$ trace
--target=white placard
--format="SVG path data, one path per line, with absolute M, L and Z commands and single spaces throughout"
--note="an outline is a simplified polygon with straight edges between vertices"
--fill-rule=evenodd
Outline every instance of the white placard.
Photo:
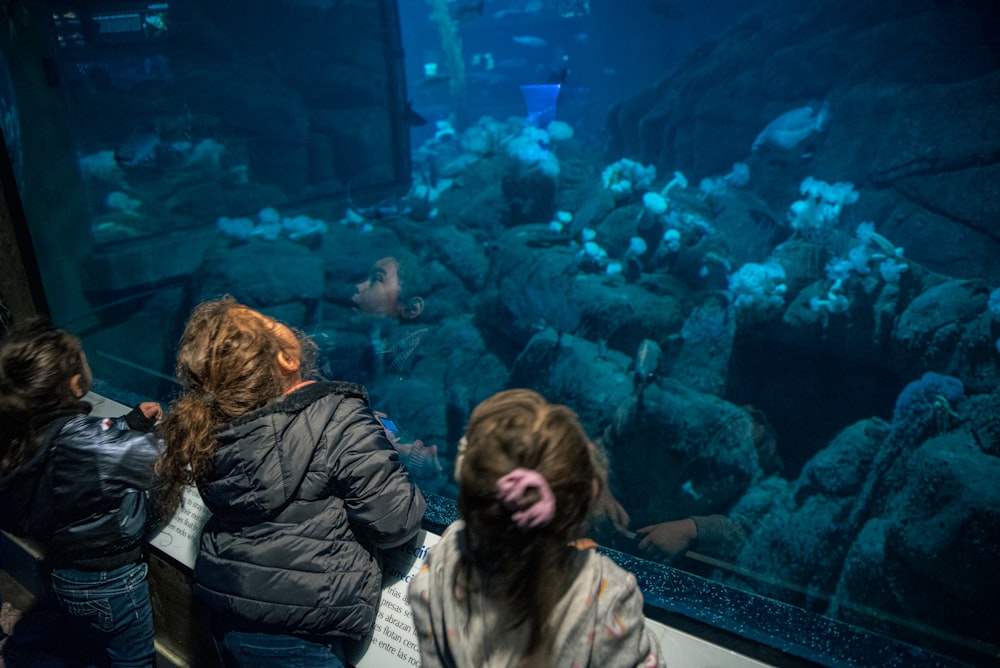
M 388 668 L 421 666 L 419 647 L 412 623 L 412 617 L 408 601 L 408 588 L 410 580 L 423 566 L 428 550 L 440 540 L 439 535 L 422 530 L 405 545 L 385 553 L 383 572 L 383 586 L 380 604 L 373 630 L 362 644 L 361 650 L 348 659 L 358 668 Z
M 184 490 L 182 504 L 166 527 L 148 541 L 150 545 L 155 547 L 189 568 L 193 570 L 198 550 L 199 539 L 201 531 L 211 514 L 203 502 L 196 488 L 191 485 Z

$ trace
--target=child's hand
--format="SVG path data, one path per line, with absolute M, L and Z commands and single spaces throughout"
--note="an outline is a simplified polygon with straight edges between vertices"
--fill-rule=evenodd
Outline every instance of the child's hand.
M 641 538 L 637 548 L 646 558 L 663 561 L 668 561 L 682 555 L 690 549 L 698 537 L 697 526 L 691 518 L 664 522 L 639 528 L 636 532 Z
M 159 422 L 163 417 L 163 410 L 159 403 L 155 402 L 141 402 L 138 407 L 141 412 L 147 419 Z

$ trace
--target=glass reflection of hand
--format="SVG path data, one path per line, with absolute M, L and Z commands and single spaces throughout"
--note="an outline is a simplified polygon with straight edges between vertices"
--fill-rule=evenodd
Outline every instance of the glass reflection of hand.
M 695 543 L 698 536 L 697 527 L 693 519 L 687 518 L 681 520 L 669 521 L 643 527 L 638 529 L 637 533 L 641 538 L 638 544 L 639 552 L 648 559 L 662 561 L 669 561 L 687 552 Z
M 419 438 L 410 443 L 403 443 L 397 440 L 393 443 L 403 461 L 413 474 L 419 477 L 437 476 L 443 469 L 438 457 L 438 448 L 436 444 L 428 446 Z

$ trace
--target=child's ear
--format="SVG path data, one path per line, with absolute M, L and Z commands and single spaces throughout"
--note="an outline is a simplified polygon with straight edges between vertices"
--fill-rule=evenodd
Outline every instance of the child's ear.
M 424 307 L 424 300 L 420 297 L 411 297 L 402 307 L 400 313 L 402 319 L 412 319 L 417 317 L 421 314 Z
M 69 385 L 71 393 L 75 399 L 80 399 L 88 393 L 84 388 L 83 378 L 82 374 L 75 374 L 70 378 Z
M 280 370 L 285 374 L 291 374 L 300 370 L 300 358 L 298 354 L 293 351 L 280 350 L 277 354 L 277 359 Z

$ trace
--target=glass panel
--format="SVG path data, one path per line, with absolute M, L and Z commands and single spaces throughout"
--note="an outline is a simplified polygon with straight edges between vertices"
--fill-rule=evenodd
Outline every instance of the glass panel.
M 199 291 L 198 269 L 217 251 L 219 235 L 235 244 L 260 239 L 289 241 L 296 249 L 316 245 L 326 227 L 343 218 L 345 196 L 361 201 L 405 193 L 409 185 L 409 143 L 398 23 L 394 3 L 368 2 L 126 2 L 45 2 L 10 20 L 10 64 L 20 100 L 20 140 L 12 147 L 15 166 L 28 162 L 20 184 L 54 319 L 83 333 L 94 352 L 95 371 L 125 389 L 166 394 L 169 390 L 169 352 L 192 289 Z M 265 276 L 243 276 L 241 283 L 259 285 Z M 206 291 L 239 292 L 227 286 L 207 286 Z M 303 297 L 315 306 L 319 293 Z
M 788 606 L 945 656 L 982 664 L 997 656 L 999 513 L 1000 244 L 997 240 L 998 38 L 990 3 L 795 3 L 759 1 L 409 0 L 396 9 L 374 1 L 285 0 L 281 2 L 61 3 L 45 21 L 52 61 L 10 59 L 23 153 L 22 192 L 56 320 L 82 333 L 99 377 L 119 392 L 169 399 L 172 350 L 188 312 L 199 300 L 227 293 L 309 333 L 319 346 L 318 374 L 364 383 L 423 488 L 449 500 L 458 494 L 449 472 L 469 413 L 480 400 L 505 387 L 528 386 L 574 409 L 609 459 L 612 492 L 593 534 L 640 570 L 658 562 L 711 581 L 712 589 L 765 596 L 776 623 Z M 745 623 L 709 594 L 689 615 L 740 632 Z M 790 641 L 814 631 L 818 644 L 837 645 L 829 626 L 787 631 Z

